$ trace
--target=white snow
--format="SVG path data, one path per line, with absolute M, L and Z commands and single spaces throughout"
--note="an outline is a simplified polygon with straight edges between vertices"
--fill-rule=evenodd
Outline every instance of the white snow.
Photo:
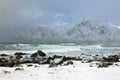
M 60 66 L 52 68 L 49 68 L 48 65 L 40 65 L 34 64 L 34 66 L 30 67 L 26 67 L 28 66 L 24 65 L 21 67 L 18 68 L 22 68 L 25 70 L 19 70 L 15 71 L 15 66 L 14 68 L 10 68 L 0 67 L 0 80 L 120 80 L 120 75 L 119 77 L 120 71 L 120 66 L 112 66 L 107 68 L 103 68 L 89 67 L 89 63 L 84 63 L 84 64 L 80 62 L 76 61 L 73 65 L 64 66 Z M 5 71 L 8 71 L 8 73 L 5 73 Z M 37 66 L 39 67 L 35 67 L 35 65 Z
M 63 27 L 60 26 L 56 27 L 52 27 L 51 29 L 51 26 L 33 26 L 32 28 L 28 29 L 24 32 L 21 33 L 23 34 L 20 34 L 18 38 L 14 40 L 18 40 L 18 42 L 27 42 L 27 43 L 31 42 L 38 43 L 36 42 L 41 43 L 62 43 L 69 42 L 67 43 L 74 42 L 72 43 L 77 42 L 77 43 L 84 42 L 92 42 L 96 43 L 94 42 L 100 43 L 111 42 L 115 43 L 113 42 L 119 42 L 120 40 L 120 31 L 119 27 L 118 27 L 111 25 L 107 25 L 100 23 L 95 20 L 91 20 L 92 19 L 88 20 L 84 20 L 78 23 L 77 23 Z

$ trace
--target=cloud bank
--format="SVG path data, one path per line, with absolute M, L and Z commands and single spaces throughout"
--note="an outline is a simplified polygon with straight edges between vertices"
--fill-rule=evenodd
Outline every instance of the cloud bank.
M 1 37 L 0 42 L 9 40 L 13 35 L 17 34 L 26 28 L 35 24 L 48 25 L 65 25 L 71 23 L 73 23 L 82 19 L 90 17 L 94 17 L 96 19 L 100 20 L 105 23 L 110 22 L 113 24 L 120 24 L 120 8 L 119 10 L 120 4 L 120 0 L 82 0 L 44 0 L 0 0 L 0 39 Z

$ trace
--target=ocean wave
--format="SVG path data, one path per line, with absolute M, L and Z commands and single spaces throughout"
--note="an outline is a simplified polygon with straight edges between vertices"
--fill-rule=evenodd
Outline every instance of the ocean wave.
M 20 44 L 0 44 L 0 49 L 1 51 L 4 50 L 2 51 L 7 50 L 19 50 L 17 51 L 21 50 L 25 50 L 23 51 L 28 50 L 42 50 L 46 52 L 63 52 L 78 51 L 105 51 L 114 50 L 112 51 L 119 50 L 120 52 L 120 47 L 119 46 L 107 45 L 100 44 L 92 45 L 77 45 L 73 43 L 69 43 L 55 44 L 22 44 L 18 43 Z

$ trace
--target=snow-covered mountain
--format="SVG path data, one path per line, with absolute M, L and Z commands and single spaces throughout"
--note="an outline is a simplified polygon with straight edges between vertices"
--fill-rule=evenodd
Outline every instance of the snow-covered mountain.
M 120 41 L 120 29 L 117 28 L 112 26 L 99 23 L 97 21 L 93 20 L 85 20 L 79 23 L 74 25 L 72 29 L 68 30 L 65 35 L 70 36 L 69 39 L 73 41 L 71 42 L 94 42 L 92 43 L 97 42 L 101 43 L 104 42 L 116 42 Z
M 24 32 L 22 32 L 17 39 L 18 42 L 31 43 L 31 42 L 34 43 L 62 43 L 69 42 L 67 43 L 71 42 L 78 43 L 84 42 L 95 43 L 116 43 L 120 41 L 120 28 L 116 28 L 118 27 L 112 25 L 108 25 L 102 24 L 98 22 L 95 20 L 84 20 L 81 22 L 77 23 L 73 25 L 65 26 L 64 27 L 62 26 L 55 27 L 43 26 L 33 26 L 32 28 L 28 29 Z

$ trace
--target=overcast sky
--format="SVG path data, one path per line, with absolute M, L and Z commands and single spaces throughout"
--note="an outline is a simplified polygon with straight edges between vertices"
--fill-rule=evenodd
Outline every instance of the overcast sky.
M 38 24 L 47 25 L 61 25 L 77 22 L 83 19 L 88 18 L 94 18 L 101 21 L 105 23 L 112 22 L 110 23 L 119 25 L 120 23 L 120 0 L 0 0 L 0 41 L 7 39 L 8 39 L 14 35 L 19 32 L 23 29 L 23 30 L 28 27 L 32 25 Z

